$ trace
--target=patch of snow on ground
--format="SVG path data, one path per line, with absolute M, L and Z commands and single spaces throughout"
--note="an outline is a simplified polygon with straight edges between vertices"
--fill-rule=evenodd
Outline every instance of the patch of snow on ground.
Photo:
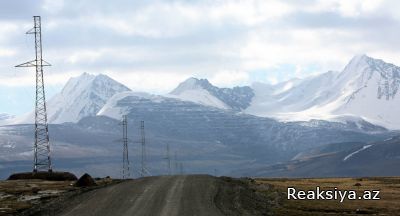
M 349 158 L 362 151 L 366 149 L 367 149 L 373 145 L 366 145 L 364 146 L 360 149 L 346 156 L 343 160 L 344 161 L 348 160 Z

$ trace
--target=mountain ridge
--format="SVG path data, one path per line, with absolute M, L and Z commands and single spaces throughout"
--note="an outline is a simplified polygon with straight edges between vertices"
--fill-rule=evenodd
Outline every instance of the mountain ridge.
M 61 91 L 52 97 L 47 103 L 48 123 L 55 123 L 76 122 L 84 117 L 91 116 L 95 116 L 100 109 L 104 106 L 108 99 L 118 92 L 129 91 L 131 90 L 122 84 L 103 74 L 95 75 L 84 73 L 79 76 L 70 78 Z M 18 124 L 25 123 L 32 123 L 34 120 L 34 113 L 32 112 L 16 118 L 17 119 L 13 122 Z
M 111 144 L 122 136 L 120 122 L 122 115 L 127 115 L 129 123 L 130 139 L 136 141 L 140 134 L 139 122 L 144 121 L 146 125 L 146 140 L 153 174 L 163 174 L 165 150 L 167 142 L 173 150 L 177 150 L 186 168 L 192 172 L 205 173 L 212 173 L 214 169 L 223 170 L 226 174 L 237 169 L 246 169 L 254 167 L 264 168 L 268 165 L 286 162 L 313 149 L 333 143 L 346 143 L 351 142 L 364 143 L 384 140 L 398 133 L 370 123 L 362 118 L 352 115 L 341 115 L 340 121 L 315 120 L 292 122 L 282 122 L 271 118 L 252 115 L 232 108 L 224 109 L 176 97 L 156 95 L 134 91 L 108 80 L 105 76 L 98 76 L 100 81 L 95 82 L 93 75 L 84 74 L 70 82 L 61 93 L 71 97 L 71 105 L 81 104 L 90 105 L 100 99 L 101 105 L 95 105 L 91 112 L 73 112 L 81 119 L 76 122 L 50 124 L 49 126 L 57 167 L 69 166 L 73 157 L 73 170 L 83 170 L 79 167 L 88 167 L 97 171 L 97 175 L 103 175 L 111 169 L 117 176 L 121 146 Z M 328 95 L 330 80 L 338 78 L 338 72 L 330 72 L 316 78 L 308 78 L 306 82 L 294 79 L 275 86 L 261 84 L 253 90 L 254 95 L 252 101 L 262 93 L 264 103 L 283 98 L 282 109 L 298 101 L 301 91 L 306 90 L 315 94 L 305 98 L 313 99 L 303 104 L 295 104 L 297 108 L 308 107 L 310 102 L 324 103 L 326 99 L 336 98 L 342 92 L 332 92 Z M 11 161 L 18 159 L 24 162 L 25 166 L 30 166 L 32 150 L 31 146 L 33 125 L 9 125 L 0 127 L 0 148 L 4 149 L 0 155 L 0 159 Z M 222 102 L 224 97 L 233 97 L 234 87 L 230 90 L 213 86 L 207 80 L 197 83 L 198 79 L 191 79 L 184 90 L 200 90 Z M 357 144 L 354 148 L 346 149 L 340 156 L 340 160 L 362 148 Z M 349 161 L 376 148 L 372 147 L 355 154 Z M 132 145 L 133 157 L 138 157 L 140 146 Z M 102 95 L 91 98 L 91 88 L 98 89 L 94 92 Z M 66 108 L 61 97 L 60 107 Z M 86 106 L 77 106 L 79 111 Z M 383 168 L 378 164 L 376 171 Z M 5 167 L 13 167 L 12 162 Z M 220 96 L 214 92 L 222 92 Z M 77 104 L 72 99 L 77 99 Z
M 391 129 L 400 129 L 400 117 L 395 114 L 393 107 L 400 107 L 400 99 L 397 94 L 400 83 L 400 68 L 392 64 L 363 55 L 359 55 L 352 58 L 352 59 L 341 72 L 329 72 L 306 78 L 300 81 L 296 81 L 292 87 L 275 94 L 276 88 L 269 86 L 259 89 L 255 89 L 256 95 L 251 106 L 243 112 L 255 115 L 275 118 L 284 121 L 307 121 L 313 119 L 322 119 L 332 121 L 337 121 L 343 116 L 357 116 L 367 121 L 384 126 Z M 260 94 L 261 91 L 270 92 L 269 94 Z
M 238 86 L 231 88 L 220 88 L 213 85 L 206 79 L 199 79 L 192 77 L 181 83 L 172 91 L 167 95 L 174 97 L 199 103 L 205 105 L 216 106 L 214 107 L 225 109 L 230 109 L 240 111 L 248 107 L 254 95 L 253 90 L 248 86 Z M 195 94 L 202 95 L 202 98 L 196 97 Z
M 245 86 L 229 88 L 220 88 L 211 84 L 207 79 L 190 78 L 184 81 L 168 94 L 162 96 L 191 102 L 224 110 L 231 110 L 257 116 L 273 118 L 284 122 L 297 121 L 308 121 L 314 119 L 343 122 L 358 119 L 366 121 L 392 129 L 400 129 L 400 118 L 392 107 L 400 107 L 400 99 L 397 95 L 400 84 L 400 68 L 390 63 L 364 55 L 357 55 L 352 58 L 342 71 L 332 71 L 300 79 L 295 78 L 273 85 L 262 83 L 254 83 L 250 86 Z M 60 93 L 56 94 L 48 103 L 48 118 L 50 123 L 76 122 L 87 116 L 93 116 L 99 113 L 107 102 L 115 94 L 131 90 L 127 87 L 107 76 L 101 74 L 96 76 L 85 73 L 78 77 L 71 78 Z M 17 123 L 33 122 L 33 112 L 27 116 L 15 118 L 24 120 L 13 121 Z M 10 122 L 10 120 L 1 122 Z

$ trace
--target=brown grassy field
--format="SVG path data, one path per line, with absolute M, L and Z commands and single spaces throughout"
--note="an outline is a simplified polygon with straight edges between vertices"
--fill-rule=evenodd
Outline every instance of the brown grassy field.
M 34 180 L 9 180 L 5 181 L 0 181 L 0 216 L 5 215 L 15 215 L 24 211 L 36 205 L 40 204 L 40 206 L 48 202 L 68 193 L 78 193 L 83 190 L 87 190 L 91 188 L 87 188 L 83 189 L 78 187 L 73 186 L 76 181 L 56 181 Z M 96 183 L 101 187 L 114 182 L 113 180 L 109 179 L 96 180 Z
M 268 202 L 268 209 L 272 211 L 273 215 L 292 215 L 296 216 L 309 215 L 358 215 L 362 214 L 371 215 L 400 215 L 400 177 L 380 177 L 378 178 L 326 178 L 292 179 L 280 178 L 274 179 L 270 178 L 266 179 L 260 178 L 251 181 L 254 189 L 267 197 L 262 203 Z M 54 181 L 32 180 L 15 180 L 13 181 L 0 181 L 0 215 L 15 215 L 26 210 L 31 211 L 32 207 L 37 206 L 41 206 L 53 200 L 60 199 L 67 194 L 80 193 L 84 190 L 92 190 L 89 188 L 84 189 L 73 186 L 74 181 Z M 380 190 L 380 200 L 345 200 L 341 202 L 338 200 L 287 200 L 287 187 L 294 187 L 298 190 L 314 190 L 318 185 L 323 189 L 328 190 L 336 187 L 340 190 L 355 190 L 359 192 L 366 190 Z M 103 179 L 95 182 L 101 187 L 113 183 L 118 182 L 118 180 L 107 180 Z M 357 182 L 361 186 L 354 186 Z
M 75 182 L 63 181 L 54 181 L 32 180 L 14 180 L 12 181 L 0 181 L 0 215 L 10 215 L 15 214 L 31 207 L 36 204 L 43 202 L 57 196 L 62 193 L 78 189 L 71 185 Z
M 276 200 L 276 204 L 273 210 L 274 215 L 293 215 L 297 216 L 306 215 L 357 215 L 361 214 L 372 215 L 400 215 L 400 177 L 378 177 L 376 178 L 341 178 L 285 179 L 281 178 L 277 179 L 264 179 L 260 178 L 256 179 L 257 190 L 267 195 L 269 199 Z M 297 200 L 287 200 L 287 187 L 294 187 L 298 190 L 314 190 L 318 186 L 325 190 L 332 190 L 336 187 L 340 190 L 355 190 L 359 194 L 366 190 L 380 190 L 380 200 L 345 200 L 341 203 L 340 200 Z M 355 186 L 357 182 L 361 186 Z

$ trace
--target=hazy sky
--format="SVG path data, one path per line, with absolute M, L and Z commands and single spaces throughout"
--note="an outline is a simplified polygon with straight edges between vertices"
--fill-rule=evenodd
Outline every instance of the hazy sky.
M 32 15 L 42 15 L 44 58 L 54 66 L 45 69 L 48 97 L 60 90 L 69 77 L 79 75 L 84 72 L 106 74 L 135 90 L 157 93 L 165 93 L 171 90 L 180 82 L 191 76 L 209 79 L 214 85 L 223 86 L 248 85 L 255 81 L 274 83 L 294 77 L 302 77 L 331 70 L 341 70 L 354 55 L 364 53 L 370 56 L 400 65 L 400 1 L 391 0 L 285 0 L 235 1 L 201 0 L 174 1 L 96 0 L 88 1 L 68 0 L 1 0 L 0 8 L 0 113 L 20 114 L 33 108 L 34 84 L 34 69 L 14 68 L 14 65 L 34 59 L 33 36 L 23 34 L 33 26 Z

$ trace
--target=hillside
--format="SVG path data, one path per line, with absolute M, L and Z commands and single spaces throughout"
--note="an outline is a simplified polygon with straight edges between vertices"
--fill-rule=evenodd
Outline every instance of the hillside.
M 383 141 L 373 142 L 354 142 L 334 143 L 310 149 L 299 154 L 291 160 L 286 162 L 247 170 L 237 170 L 234 175 L 245 175 L 269 177 L 351 177 L 374 176 L 396 176 L 400 175 L 400 171 L 398 168 L 400 165 L 399 157 L 400 153 L 400 137 L 396 136 Z

